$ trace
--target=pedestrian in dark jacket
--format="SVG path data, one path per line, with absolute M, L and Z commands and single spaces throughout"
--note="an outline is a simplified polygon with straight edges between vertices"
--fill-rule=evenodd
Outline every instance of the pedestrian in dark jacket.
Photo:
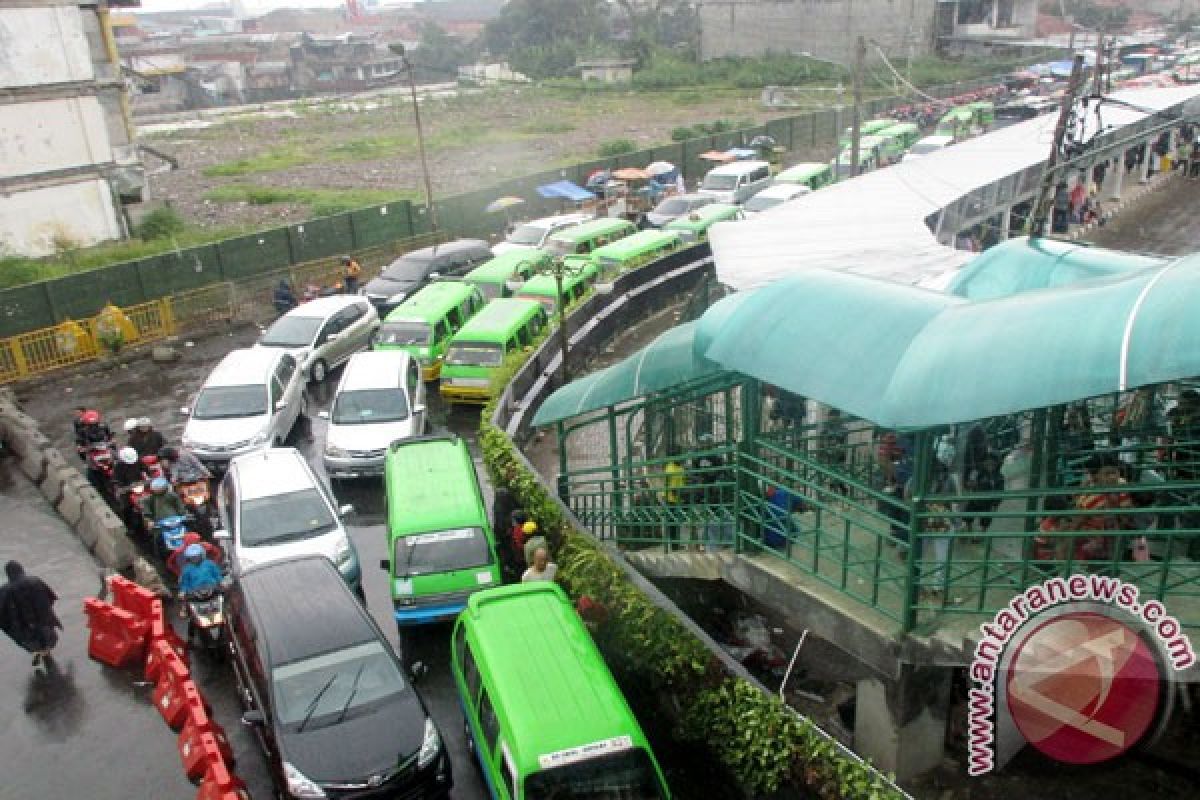
M 58 641 L 57 629 L 61 629 L 62 625 L 52 608 L 58 597 L 39 577 L 26 575 L 22 565 L 15 561 L 9 561 L 4 568 L 9 582 L 0 589 L 0 627 L 14 642 L 33 655 L 33 665 L 40 668 Z

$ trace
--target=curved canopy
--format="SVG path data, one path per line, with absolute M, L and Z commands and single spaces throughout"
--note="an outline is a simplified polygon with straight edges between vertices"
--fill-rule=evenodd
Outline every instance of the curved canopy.
M 947 293 L 974 300 L 985 300 L 1009 296 L 1031 290 L 1068 285 L 1098 278 L 1104 278 L 1168 263 L 1167 259 L 1144 256 L 1051 239 L 1032 239 L 1021 237 L 997 244 L 975 258 L 956 273 L 945 289 Z
M 1200 299 L 1200 255 L 1108 279 L 1026 293 L 994 301 L 976 302 L 858 276 L 821 270 L 797 274 L 749 297 L 728 315 L 705 354 L 713 362 L 889 427 L 918 428 L 959 422 L 1063 403 L 1122 389 L 1200 375 L 1200 317 L 1193 312 Z

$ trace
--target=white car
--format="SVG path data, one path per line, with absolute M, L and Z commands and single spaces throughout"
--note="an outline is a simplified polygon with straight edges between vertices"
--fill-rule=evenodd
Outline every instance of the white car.
M 182 409 L 189 417 L 182 435 L 182 443 L 210 468 L 222 469 L 234 456 L 283 444 L 300 415 L 306 413 L 305 380 L 296 358 L 287 351 L 253 348 L 230 351 L 211 372 L 190 407 Z
M 812 191 L 808 186 L 801 184 L 782 183 L 769 186 L 756 194 L 742 205 L 743 212 L 748 216 L 754 215 L 783 204 L 808 194 Z
M 324 555 L 336 568 L 362 601 L 361 567 L 357 551 L 342 523 L 341 518 L 353 510 L 352 506 L 336 507 L 331 493 L 317 478 L 302 455 L 295 448 L 278 448 L 241 456 L 233 460 L 218 489 L 217 504 L 220 528 L 214 535 L 226 550 L 235 576 L 250 567 L 302 555 Z
M 591 215 L 580 213 L 572 213 L 533 220 L 519 225 L 501 242 L 492 247 L 492 252 L 496 255 L 515 250 L 541 248 L 550 237 L 561 231 L 592 219 Z
M 348 362 L 328 412 L 320 411 L 320 417 L 329 419 L 324 450 L 324 466 L 330 479 L 383 475 L 387 447 L 393 442 L 424 433 L 426 424 L 425 389 L 418 362 L 405 351 L 384 350 L 356 354 Z
M 951 135 L 940 134 L 925 137 L 916 142 L 901 159 L 902 163 L 917 160 L 931 153 L 937 152 L 955 143 L 955 137 Z
M 296 307 L 276 320 L 264 333 L 256 345 L 257 348 L 281 349 L 291 353 L 298 361 L 305 376 L 317 383 L 324 381 L 330 371 L 346 361 L 354 353 L 367 348 L 381 324 L 377 311 L 365 297 L 349 295 L 338 295 L 311 300 Z

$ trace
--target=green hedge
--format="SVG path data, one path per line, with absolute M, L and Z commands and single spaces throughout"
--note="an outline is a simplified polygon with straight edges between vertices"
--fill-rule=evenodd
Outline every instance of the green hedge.
M 898 796 L 878 775 L 857 761 L 845 759 L 834 744 L 773 697 L 765 695 L 745 680 L 729 677 L 713 654 L 674 616 L 650 602 L 592 537 L 573 528 L 556 499 L 518 456 L 513 442 L 493 422 L 496 398 L 482 410 L 480 437 L 484 462 L 495 487 L 505 487 L 538 524 L 547 537 L 559 568 L 559 581 L 573 599 L 587 596 L 607 608 L 607 618 L 595 631 L 596 642 L 616 674 L 649 693 L 672 698 L 680 712 L 679 736 L 705 746 L 748 796 L 770 795 L 785 785 L 804 786 L 817 798 L 877 800 Z M 523 353 L 505 364 L 494 384 L 501 389 L 531 354 Z

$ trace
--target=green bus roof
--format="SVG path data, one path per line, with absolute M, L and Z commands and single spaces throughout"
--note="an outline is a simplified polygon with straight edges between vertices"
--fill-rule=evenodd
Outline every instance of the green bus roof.
M 472 593 L 459 623 L 468 626 L 467 636 L 518 771 L 524 775 L 542 770 L 538 757 L 620 736 L 630 736 L 633 745 L 651 751 L 642 731 L 591 638 L 561 588 L 550 582 L 531 582 Z
M 966 107 L 973 109 L 994 109 L 994 102 L 983 100 L 968 103 Z
M 687 214 L 672 221 L 663 227 L 665 231 L 684 230 L 688 231 L 705 230 L 713 224 L 717 222 L 733 218 L 740 210 L 739 206 L 723 203 L 712 203 L 693 210 Z
M 552 274 L 542 273 L 534 276 L 524 283 L 517 292 L 518 296 L 525 296 L 530 295 L 554 298 L 557 292 L 556 279 Z M 563 276 L 562 284 L 565 291 L 584 281 L 588 280 L 596 273 L 593 266 L 579 271 L 567 273 Z
M 775 176 L 774 181 L 778 183 L 802 183 L 815 176 L 825 172 L 829 172 L 831 168 L 828 164 L 816 162 L 807 162 L 794 165 L 782 171 Z
M 463 527 L 482 527 L 489 531 L 487 511 L 482 499 L 473 462 L 465 441 L 454 435 L 438 435 L 402 440 L 388 446 L 385 464 L 385 481 L 389 536 L 438 531 Z
M 523 264 L 530 265 L 530 271 L 535 271 L 549 264 L 553 256 L 546 251 L 539 248 L 530 248 L 505 252 L 482 264 L 466 274 L 462 280 L 475 283 L 502 283 L 507 279 Z
M 599 218 L 569 228 L 553 235 L 550 239 L 560 241 L 576 243 L 589 239 L 597 235 L 603 235 L 622 230 L 632 230 L 635 226 L 627 220 L 616 218 Z
M 897 120 L 888 118 L 877 118 L 865 121 L 860 124 L 860 135 L 865 135 L 891 126 L 897 123 Z M 847 137 L 851 136 L 852 128 L 848 126 L 844 134 Z
M 496 298 L 489 302 L 452 337 L 452 341 L 504 341 L 513 329 L 520 327 L 530 318 L 542 311 L 542 307 L 537 301 L 514 298 Z
M 429 284 L 407 299 L 388 314 L 384 322 L 401 321 L 421 321 L 432 324 L 444 317 L 449 311 L 459 306 L 477 290 L 473 285 L 455 280 L 446 280 Z
M 878 135 L 883 136 L 892 136 L 903 133 L 920 133 L 920 127 L 914 123 L 906 122 L 899 122 L 887 128 L 878 131 Z
M 598 248 L 591 253 L 592 258 L 598 261 L 604 258 L 622 260 L 636 256 L 653 249 L 670 245 L 677 245 L 681 243 L 678 235 L 672 232 L 660 230 L 648 229 L 633 234 Z
M 974 116 L 973 110 L 966 106 L 958 106 L 949 111 L 940 118 L 939 124 L 944 121 L 958 120 L 969 121 L 973 120 Z

